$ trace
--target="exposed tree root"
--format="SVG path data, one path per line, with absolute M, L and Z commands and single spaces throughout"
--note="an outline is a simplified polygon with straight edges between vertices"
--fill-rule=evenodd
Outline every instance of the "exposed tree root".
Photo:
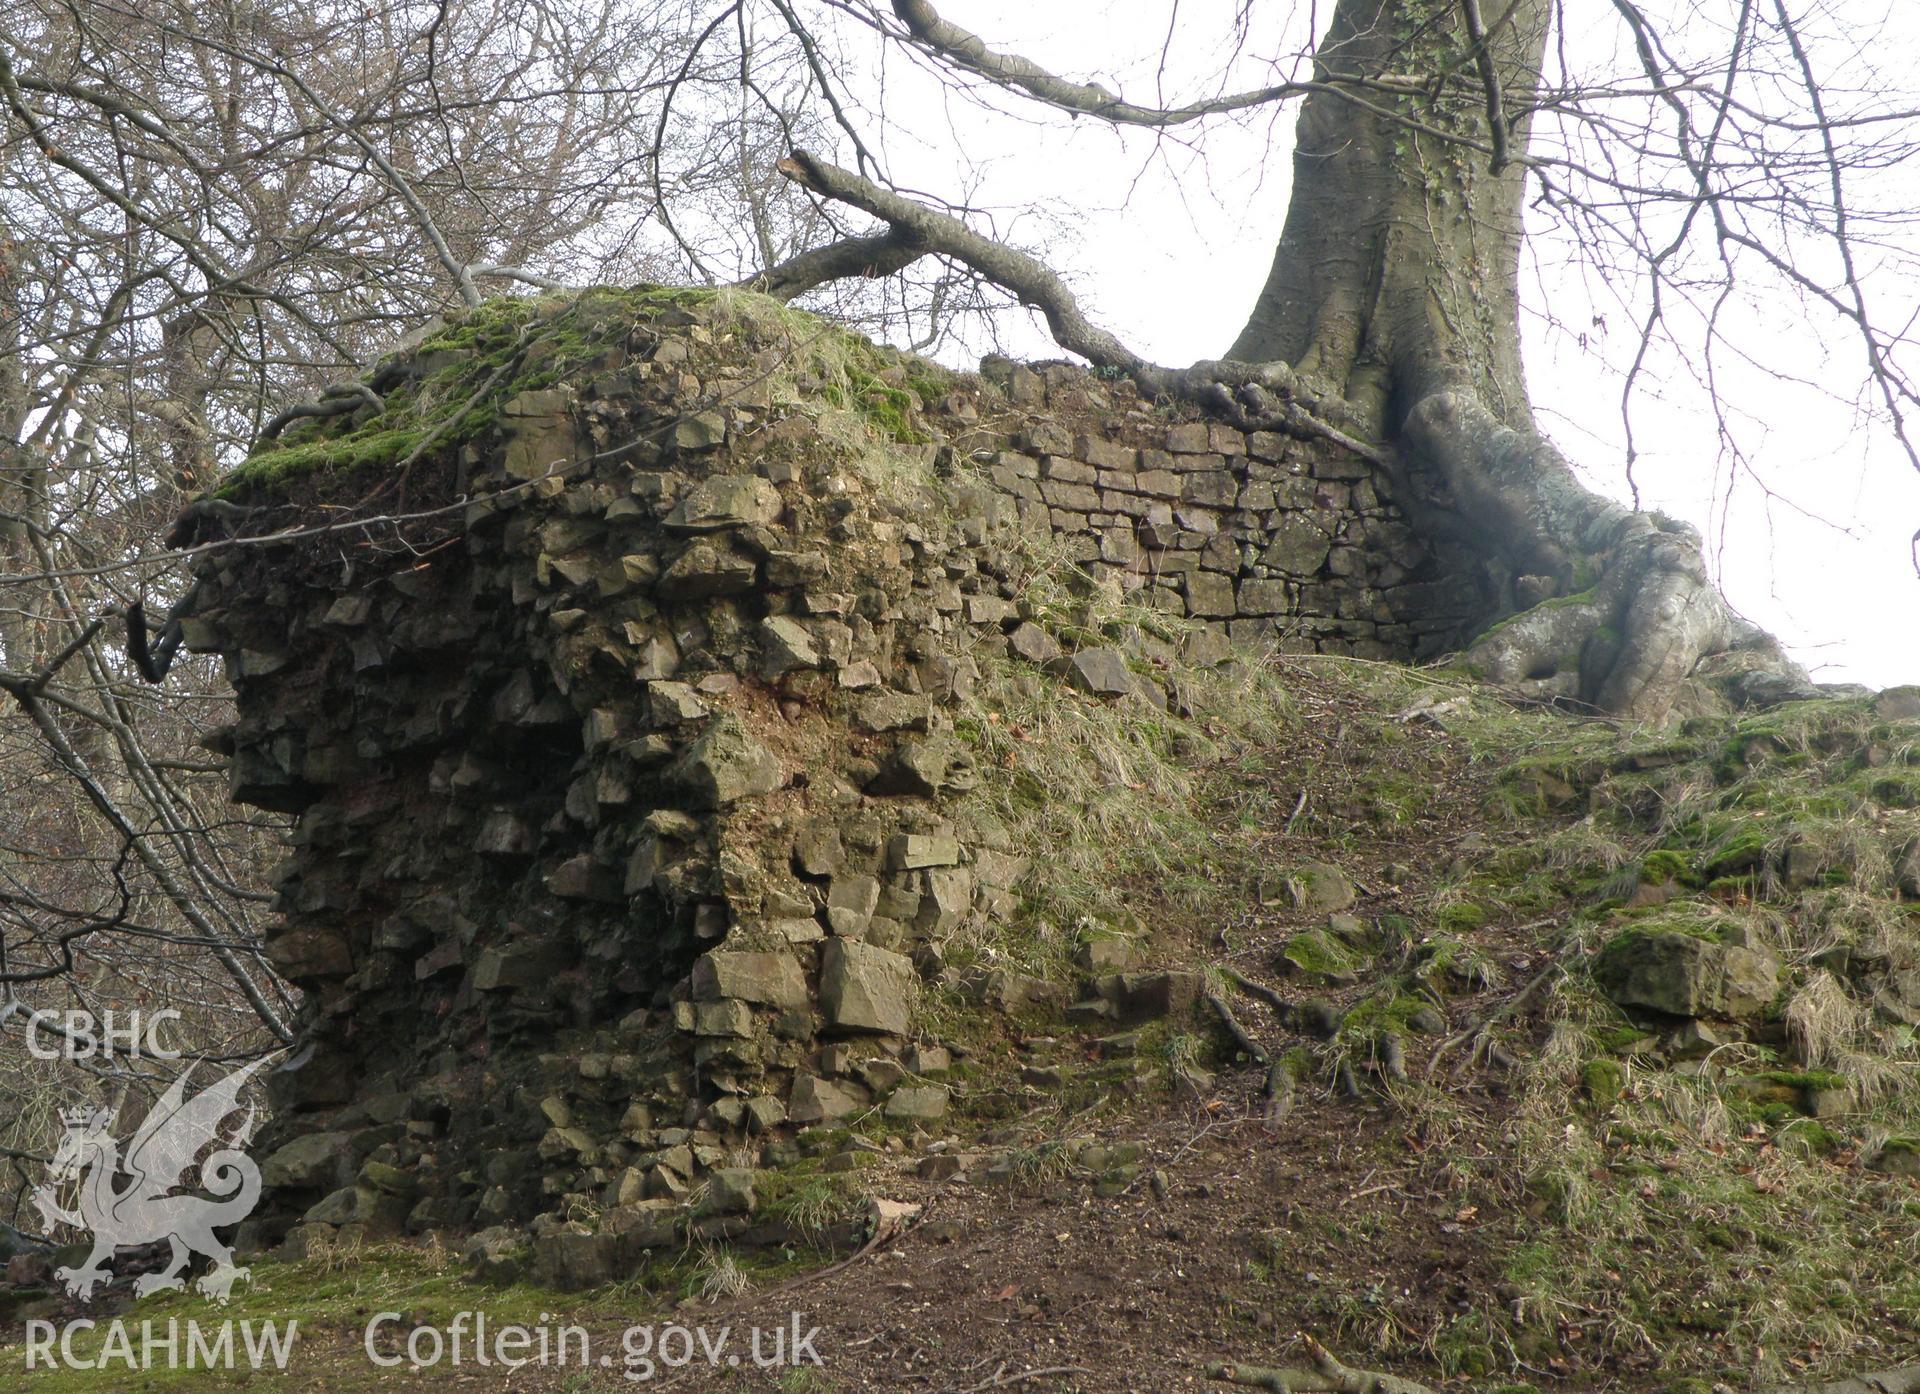
M 1208 1377 L 1224 1382 L 1274 1391 L 1278 1394 L 1434 1394 L 1428 1386 L 1393 1375 L 1349 1367 L 1337 1359 L 1309 1334 L 1300 1336 L 1315 1367 L 1311 1370 L 1260 1367 L 1233 1363 L 1217 1363 L 1207 1366 Z
M 1366 1097 L 1350 1060 L 1343 1058 L 1338 1061 L 1334 1071 L 1336 1087 L 1342 1096 L 1351 1099 L 1358 1099 Z
M 1250 996 L 1264 1003 L 1274 1011 L 1284 1025 L 1291 1027 L 1296 1010 L 1293 1004 L 1275 989 L 1248 977 L 1229 966 L 1222 965 L 1221 970 L 1233 985 Z
M 1266 1122 L 1270 1125 L 1278 1123 L 1290 1111 L 1293 1100 L 1293 1077 L 1284 1060 L 1274 1058 L 1269 1051 L 1248 1033 L 1224 998 L 1218 992 L 1208 991 L 1206 1000 L 1238 1047 L 1254 1061 L 1266 1069 L 1266 1076 L 1260 1092 L 1267 1103 Z M 1232 982 L 1286 1013 L 1287 1005 L 1276 993 L 1244 978 L 1230 969 L 1222 969 Z
M 1220 971 L 1238 989 L 1269 1007 L 1285 1029 L 1325 1039 L 1330 1037 L 1338 1028 L 1339 1014 L 1321 1003 L 1296 1004 L 1272 987 L 1248 977 L 1227 965 L 1220 965 Z
M 1467 650 L 1466 659 L 1488 679 L 1529 694 L 1575 701 L 1632 720 L 1659 721 L 1672 711 L 1705 658 L 1726 655 L 1719 668 L 1735 700 L 1779 700 L 1817 695 L 1804 674 L 1765 632 L 1734 614 L 1708 576 L 1700 536 L 1689 527 L 1654 514 L 1634 513 L 1585 489 L 1559 452 L 1539 434 L 1506 427 L 1466 390 L 1448 389 L 1429 394 L 1408 414 L 1406 442 L 1452 490 L 1452 524 L 1470 529 L 1467 540 L 1504 560 L 1514 570 L 1516 604 L 1540 601 L 1486 633 Z
M 1397 1083 L 1405 1083 L 1408 1078 L 1404 1047 L 1399 1036 L 1390 1032 L 1379 1036 L 1374 1044 L 1371 1061 L 1377 1073 L 1387 1080 Z
M 1270 1055 L 1263 1046 L 1250 1036 L 1234 1014 L 1230 1005 L 1216 991 L 1207 991 L 1205 999 L 1241 1051 L 1258 1064 L 1266 1066 L 1271 1063 Z
M 1278 1125 L 1290 1112 L 1294 1101 L 1294 1081 L 1291 1071 L 1283 1060 L 1275 1060 L 1269 1063 L 1267 1076 L 1262 1092 L 1267 1101 L 1265 1121 L 1270 1126 Z
M 1298 377 L 1274 371 L 1284 365 L 1252 365 L 1227 362 L 1201 362 L 1182 373 L 1182 392 L 1243 430 L 1284 430 L 1297 436 L 1325 438 L 1381 469 L 1391 467 L 1386 453 L 1316 415 Z
M 1470 1046 L 1469 1054 L 1456 1070 L 1456 1074 L 1471 1071 L 1486 1063 L 1510 1069 L 1516 1062 L 1493 1035 L 1494 1026 L 1521 1015 L 1560 968 L 1558 957 L 1496 1010 L 1475 1019 L 1460 1031 L 1444 1039 L 1436 1048 L 1428 1062 L 1429 1077 L 1436 1073 L 1443 1058 L 1463 1046 Z

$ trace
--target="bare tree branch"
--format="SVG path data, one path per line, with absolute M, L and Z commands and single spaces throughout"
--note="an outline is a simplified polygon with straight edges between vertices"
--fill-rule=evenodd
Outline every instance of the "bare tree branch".
M 884 233 L 846 239 L 798 254 L 736 283 L 739 288 L 765 294 L 785 302 L 831 281 L 856 277 L 871 279 L 896 273 L 927 253 L 927 249 L 916 245 L 897 228 Z
M 1509 125 L 1504 109 L 1503 85 L 1490 47 L 1491 37 L 1480 12 L 1479 0 L 1461 0 L 1462 16 L 1486 96 L 1486 120 L 1493 152 L 1489 167 L 1492 173 L 1499 174 L 1509 162 Z
M 1117 124 L 1157 127 L 1181 125 L 1207 117 L 1298 98 L 1315 89 L 1317 84 L 1292 81 L 1170 108 L 1146 107 L 1129 102 L 1097 84 L 1078 83 L 1059 78 L 1026 58 L 992 50 L 981 37 L 942 17 L 928 0 L 893 0 L 893 11 L 915 39 L 952 64 L 981 75 L 1002 86 L 1018 89 L 1061 109 L 1097 117 Z
M 975 233 L 959 220 L 889 191 L 858 175 L 796 150 L 776 166 L 781 174 L 815 194 L 855 207 L 889 224 L 894 235 L 926 250 L 959 260 L 1042 312 L 1057 343 L 1102 367 L 1128 371 L 1147 366 L 1144 360 L 1109 332 L 1094 325 L 1086 318 L 1072 293 L 1055 273 L 1027 254 Z

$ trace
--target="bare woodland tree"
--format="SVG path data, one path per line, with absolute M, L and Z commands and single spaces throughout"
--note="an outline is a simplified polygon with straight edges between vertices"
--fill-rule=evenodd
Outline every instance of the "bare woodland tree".
M 158 696 L 97 639 L 99 620 L 169 573 L 153 536 L 294 400 L 350 400 L 355 367 L 441 308 L 499 290 L 636 279 L 742 284 L 862 320 L 924 349 L 978 314 L 1018 302 L 1037 308 L 1064 349 L 1250 424 L 1316 431 L 1444 488 L 1521 615 L 1474 654 L 1490 675 L 1638 719 L 1660 718 L 1701 661 L 1731 661 L 1793 682 L 1792 666 L 1719 597 L 1691 531 L 1590 494 L 1537 426 L 1520 359 L 1521 267 L 1526 237 L 1556 232 L 1643 290 L 1629 401 L 1648 354 L 1688 338 L 1703 356 L 1749 354 L 1723 327 L 1741 293 L 1783 295 L 1851 336 L 1877 418 L 1904 449 L 1914 399 L 1906 306 L 1880 289 L 1905 263 L 1904 211 L 1856 201 L 1855 171 L 1910 159 L 1916 113 L 1877 78 L 1842 0 L 1737 0 L 1673 29 L 1630 0 L 1563 15 L 1556 0 L 1346 0 L 1297 52 L 1255 56 L 1250 5 L 1226 13 L 1222 80 L 1188 99 L 1121 93 L 1004 50 L 920 0 L 476 0 L 210 0 L 9 0 L 0 13 L 0 581 L 0 682 L 14 707 L 0 731 L 5 839 L 0 868 L 0 1025 L 29 1005 L 106 1004 L 118 995 L 195 1006 L 210 1050 L 260 1049 L 287 1038 L 289 1000 L 260 955 L 276 827 L 224 810 L 215 758 L 227 698 L 204 667 Z M 1292 198 L 1267 279 L 1224 358 L 1173 370 L 1150 363 L 1085 314 L 1055 268 L 993 236 L 981 218 L 889 169 L 886 68 L 856 54 L 910 63 L 1009 118 L 1090 121 L 1197 145 L 1219 127 L 1298 112 Z M 1610 14 L 1626 65 L 1596 72 L 1569 48 L 1568 25 Z

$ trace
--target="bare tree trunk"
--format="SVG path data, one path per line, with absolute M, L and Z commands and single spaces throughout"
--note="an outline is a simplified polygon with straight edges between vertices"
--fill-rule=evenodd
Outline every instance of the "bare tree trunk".
M 1528 610 L 1485 634 L 1468 656 L 1489 678 L 1641 720 L 1660 720 L 1689 700 L 1688 684 L 1705 657 L 1741 650 L 1720 668 L 1771 674 L 1777 691 L 1805 691 L 1805 681 L 1766 635 L 1733 615 L 1709 579 L 1697 533 L 1670 520 L 1632 512 L 1589 492 L 1534 425 L 1521 363 L 1517 287 L 1526 179 L 1527 118 L 1537 87 L 1552 15 L 1549 0 L 1518 0 L 1486 30 L 1471 0 L 1341 0 L 1315 59 L 1320 87 L 1303 104 L 1297 139 L 1292 203 L 1267 281 L 1229 358 L 1291 363 L 1304 384 L 1347 400 L 1374 438 L 1388 440 L 1436 505 L 1426 523 L 1458 534 L 1494 564 L 1506 613 Z
M 1344 397 L 1379 429 L 1429 393 L 1451 386 L 1467 387 L 1509 426 L 1530 426 L 1518 338 L 1518 271 L 1526 168 L 1509 158 L 1498 171 L 1472 145 L 1488 146 L 1486 117 L 1457 85 L 1474 70 L 1463 62 L 1466 41 L 1443 7 L 1414 0 L 1341 0 L 1316 56 L 1316 79 L 1359 78 L 1363 86 L 1324 87 L 1305 99 L 1295 140 L 1293 197 L 1268 279 L 1228 357 L 1249 362 L 1281 360 Z M 1511 17 L 1491 41 L 1504 82 L 1503 115 L 1531 98 L 1548 31 L 1548 0 L 1516 0 Z M 1448 94 L 1434 100 L 1435 77 L 1452 73 Z M 1507 140 L 1523 149 L 1528 130 L 1521 120 Z

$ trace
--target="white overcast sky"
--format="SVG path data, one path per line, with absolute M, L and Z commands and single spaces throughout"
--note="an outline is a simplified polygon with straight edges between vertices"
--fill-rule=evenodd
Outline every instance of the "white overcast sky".
M 841 33 L 850 64 L 883 79 L 868 101 L 889 172 L 899 183 L 974 204 L 1003 236 L 1040 251 L 1068 276 L 1093 316 L 1154 360 L 1174 364 L 1220 355 L 1240 328 L 1272 255 L 1288 196 L 1294 109 L 1237 126 L 1215 126 L 1191 146 L 1048 116 L 1010 99 L 984 103 L 944 90 L 849 30 Z M 1666 360 L 1646 382 L 1635 416 L 1642 501 L 1701 526 L 1728 596 L 1741 612 L 1775 632 L 1820 679 L 1885 685 L 1920 681 L 1920 653 L 1911 636 L 1920 596 L 1908 542 L 1920 520 L 1920 480 L 1889 438 L 1861 428 L 1849 403 L 1861 383 L 1860 348 L 1835 331 L 1815 332 L 1785 297 L 1746 310 L 1735 337 L 1795 374 L 1821 382 L 1832 394 L 1773 379 L 1734 362 L 1718 366 L 1753 470 L 1775 494 L 1744 478 L 1731 492 L 1697 363 Z M 1080 80 L 1098 80 L 1137 99 L 1191 97 L 1219 78 L 1237 0 L 943 0 L 942 13 L 988 38 Z M 1627 499 L 1619 369 L 1635 344 L 1630 285 L 1610 290 L 1572 268 L 1544 240 L 1528 273 L 1528 375 L 1542 422 L 1597 490 Z M 1825 0 L 1824 8 L 1900 67 L 1920 58 L 1920 26 L 1883 0 Z M 1568 0 L 1575 22 L 1596 26 L 1572 35 L 1576 65 L 1610 66 L 1617 28 L 1611 7 L 1596 0 Z M 1258 4 L 1249 53 L 1274 57 L 1299 46 L 1285 28 L 1290 6 Z M 1920 169 L 1882 170 L 1863 194 L 1897 206 L 1920 206 Z M 1880 79 L 1848 71 L 1847 43 L 1815 47 L 1841 83 Z M 1056 352 L 1039 332 L 1011 347 L 1038 357 Z M 1590 330 L 1585 344 L 1546 325 L 1545 306 L 1561 324 Z M 1686 0 L 1655 0 L 1649 11 L 1696 11 Z M 1160 41 L 1172 32 L 1171 64 L 1159 74 Z

